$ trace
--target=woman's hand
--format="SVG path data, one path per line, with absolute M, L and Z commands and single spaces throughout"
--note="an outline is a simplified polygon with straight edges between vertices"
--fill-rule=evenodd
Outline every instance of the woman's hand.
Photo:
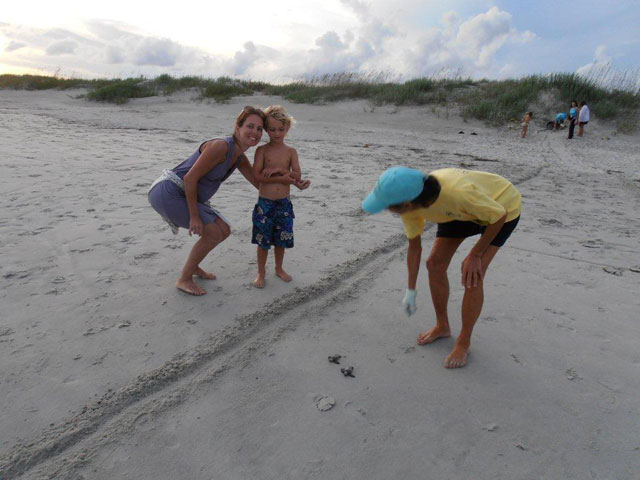
M 199 217 L 193 217 L 190 219 L 189 228 L 189 235 L 192 236 L 192 234 L 197 234 L 198 236 L 202 236 L 204 228 L 204 225 L 202 221 Z
M 462 270 L 462 277 L 461 284 L 467 288 L 476 287 L 481 283 L 483 278 L 482 269 L 482 262 L 481 257 L 471 254 L 466 257 L 462 263 L 461 272 Z

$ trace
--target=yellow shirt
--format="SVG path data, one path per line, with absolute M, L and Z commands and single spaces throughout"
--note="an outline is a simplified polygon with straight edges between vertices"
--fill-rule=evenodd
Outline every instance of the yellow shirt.
M 456 220 L 463 221 L 470 221 L 483 225 L 495 224 L 506 212 L 507 222 L 519 217 L 521 210 L 521 196 L 517 189 L 507 180 L 498 175 L 486 172 L 465 170 L 456 168 L 447 168 L 430 172 L 440 183 L 441 191 L 435 202 L 427 208 L 419 208 L 401 215 L 406 235 L 410 239 L 417 237 L 423 233 L 427 221 L 437 223 L 444 223 Z

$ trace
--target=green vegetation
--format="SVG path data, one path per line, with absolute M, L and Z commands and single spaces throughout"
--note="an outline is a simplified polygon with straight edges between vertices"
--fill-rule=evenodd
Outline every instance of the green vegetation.
M 493 81 L 478 82 L 476 91 L 470 96 L 462 97 L 459 102 L 463 105 L 462 116 L 480 119 L 492 124 L 499 124 L 511 118 L 520 118 L 526 110 L 536 110 L 535 105 L 544 93 L 550 93 L 552 103 L 557 111 L 567 110 L 572 100 L 580 101 L 586 99 L 593 114 L 601 119 L 612 119 L 623 113 L 636 110 L 640 107 L 640 92 L 631 90 L 607 89 L 601 86 L 597 79 L 583 77 L 576 74 L 553 74 L 549 75 L 534 75 L 515 80 Z M 555 115 L 556 111 L 542 112 Z
M 127 102 L 132 98 L 142 98 L 156 95 L 155 89 L 146 84 L 139 79 L 133 78 L 123 80 L 100 86 L 88 93 L 87 97 L 91 100 L 109 102 L 119 104 L 123 104 Z
M 249 95 L 256 93 L 279 96 L 296 103 L 324 103 L 352 99 L 364 99 L 375 105 L 391 104 L 400 105 L 433 105 L 459 107 L 462 117 L 482 120 L 490 124 L 499 125 L 522 116 L 525 111 L 532 110 L 538 119 L 551 118 L 559 111 L 567 110 L 571 100 L 587 100 L 593 115 L 601 119 L 616 121 L 621 132 L 631 132 L 638 128 L 640 105 L 640 70 L 616 75 L 609 69 L 603 69 L 588 77 L 564 73 L 526 76 L 519 79 L 474 81 L 470 79 L 425 77 L 402 82 L 390 82 L 382 75 L 367 75 L 352 73 L 325 75 L 281 85 L 222 77 L 216 79 L 188 76 L 176 78 L 166 74 L 153 79 L 140 78 L 87 80 L 28 75 L 0 75 L 0 89 L 25 89 L 30 90 L 84 88 L 89 90 L 87 96 L 90 100 L 124 104 L 130 99 L 169 94 L 189 89 L 194 90 L 202 98 L 210 98 L 223 103 L 236 96 Z

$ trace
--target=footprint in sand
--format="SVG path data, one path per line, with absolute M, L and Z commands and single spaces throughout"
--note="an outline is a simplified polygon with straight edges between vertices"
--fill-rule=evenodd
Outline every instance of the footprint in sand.
M 622 269 L 611 267 L 603 267 L 603 270 L 606 272 L 615 276 L 622 276 L 623 274 Z

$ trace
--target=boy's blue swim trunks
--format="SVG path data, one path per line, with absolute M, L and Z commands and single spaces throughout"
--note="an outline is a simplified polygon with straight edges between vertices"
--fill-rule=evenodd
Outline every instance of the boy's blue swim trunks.
M 294 246 L 293 228 L 293 220 L 295 217 L 291 201 L 287 198 L 276 200 L 259 197 L 257 204 L 255 205 L 252 217 L 253 222 L 252 243 L 258 245 L 267 251 L 272 245 L 276 247 L 291 248 Z

